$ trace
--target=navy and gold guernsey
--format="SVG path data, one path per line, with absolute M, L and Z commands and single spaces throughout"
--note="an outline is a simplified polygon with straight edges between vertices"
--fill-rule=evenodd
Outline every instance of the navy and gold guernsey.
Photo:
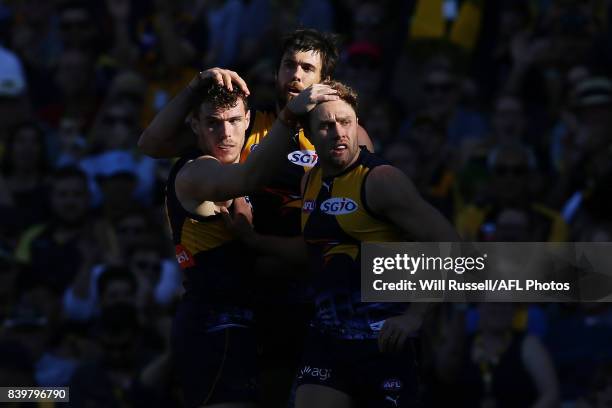
M 339 174 L 328 178 L 323 178 L 320 166 L 314 167 L 307 177 L 304 194 L 301 219 L 304 238 L 307 244 L 314 276 L 316 315 L 312 325 L 319 330 L 339 338 L 376 338 L 385 318 L 403 313 L 406 306 L 401 304 L 385 303 L 361 303 L 360 246 L 361 242 L 384 242 L 403 241 L 401 232 L 391 224 L 375 214 L 369 209 L 365 198 L 365 182 L 371 170 L 377 166 L 387 163 L 362 147 L 356 162 Z
M 185 289 L 184 302 L 198 310 L 196 318 L 209 330 L 217 330 L 229 327 L 242 327 L 250 325 L 252 321 L 250 285 L 249 281 L 252 277 L 249 264 L 249 258 L 246 254 L 247 250 L 243 243 L 231 236 L 220 214 L 206 217 L 188 211 L 183 207 L 176 196 L 175 181 L 178 172 L 187 162 L 202 155 L 201 151 L 194 151 L 176 161 L 170 172 L 166 187 L 166 208 L 176 252 L 176 258 L 184 274 L 184 285 Z
M 300 184 L 304 173 L 309 171 L 317 162 L 318 157 L 312 144 L 305 136 L 301 129 L 298 134 L 292 140 L 290 146 L 286 152 L 287 160 L 282 168 L 280 168 L 266 187 L 250 196 L 255 211 L 253 221 L 255 229 L 261 234 L 283 236 L 300 236 L 300 217 L 301 199 Z M 247 136 L 241 156 L 241 162 L 245 161 L 249 155 L 267 135 L 277 117 L 273 113 L 251 110 L 251 124 L 247 132 Z

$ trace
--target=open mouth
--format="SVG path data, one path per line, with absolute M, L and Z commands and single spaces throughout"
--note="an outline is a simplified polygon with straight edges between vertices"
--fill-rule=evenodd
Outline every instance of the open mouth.
M 333 146 L 331 150 L 332 153 L 335 154 L 341 154 L 349 147 L 345 144 L 338 144 L 334 146 Z

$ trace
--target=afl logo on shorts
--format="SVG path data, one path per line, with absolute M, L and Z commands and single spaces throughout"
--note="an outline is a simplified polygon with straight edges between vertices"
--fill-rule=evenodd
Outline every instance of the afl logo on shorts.
M 386 379 L 382 384 L 382 386 L 383 390 L 388 391 L 398 391 L 402 389 L 403 385 L 401 380 L 397 378 Z
M 303 206 L 302 211 L 306 213 L 310 213 L 315 210 L 316 204 L 315 200 L 305 200 Z
M 304 167 L 310 167 L 315 166 L 318 160 L 318 156 L 315 151 L 311 150 L 297 150 L 299 151 L 294 151 L 288 154 L 288 160 L 292 163 Z
M 357 210 L 358 206 L 353 200 L 343 197 L 338 198 L 331 198 L 322 202 L 320 207 L 321 211 L 327 214 L 332 215 L 342 215 L 351 213 Z

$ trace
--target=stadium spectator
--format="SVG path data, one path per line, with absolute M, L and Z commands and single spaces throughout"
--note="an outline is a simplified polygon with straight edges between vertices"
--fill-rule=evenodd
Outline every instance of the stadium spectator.
M 445 338 L 447 344 L 440 347 L 442 351 L 436 355 L 436 371 L 439 378 L 446 386 L 447 392 L 441 393 L 434 391 L 432 406 L 446 406 L 450 404 L 460 407 L 506 407 L 529 406 L 554 407 L 559 404 L 559 387 L 550 355 L 541 342 L 535 337 L 519 332 L 514 332 L 512 326 L 515 310 L 514 303 L 482 303 L 479 308 L 481 318 L 478 331 L 474 335 L 462 337 L 460 333 L 455 333 Z M 457 330 L 465 330 L 460 326 L 456 326 Z
M 3 237 L 7 239 L 10 246 L 14 247 L 18 238 L 28 226 L 45 222 L 49 216 L 47 205 L 41 198 L 48 195 L 47 187 L 48 167 L 45 134 L 39 125 L 33 122 L 27 122 L 19 125 L 10 133 L 6 142 L 0 178 L 3 199 L 2 210 L 2 224 Z

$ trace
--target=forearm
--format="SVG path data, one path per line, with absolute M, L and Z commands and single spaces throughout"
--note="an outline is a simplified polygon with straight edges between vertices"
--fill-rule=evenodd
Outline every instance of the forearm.
M 461 242 L 462 240 L 452 225 L 439 213 L 439 218 L 432 223 L 429 240 L 431 241 L 448 242 Z
M 258 189 L 264 186 L 283 163 L 286 159 L 286 153 L 295 130 L 291 127 L 277 119 L 274 123 L 269 133 L 252 153 L 248 157 L 244 164 L 243 170 L 250 192 Z
M 195 146 L 195 140 L 189 140 L 181 139 L 181 132 L 180 131 L 191 108 L 193 96 L 193 92 L 190 87 L 186 87 L 161 110 L 141 135 L 138 142 L 139 149 L 145 154 L 155 158 L 174 157 L 179 156 L 185 149 L 191 145 Z

